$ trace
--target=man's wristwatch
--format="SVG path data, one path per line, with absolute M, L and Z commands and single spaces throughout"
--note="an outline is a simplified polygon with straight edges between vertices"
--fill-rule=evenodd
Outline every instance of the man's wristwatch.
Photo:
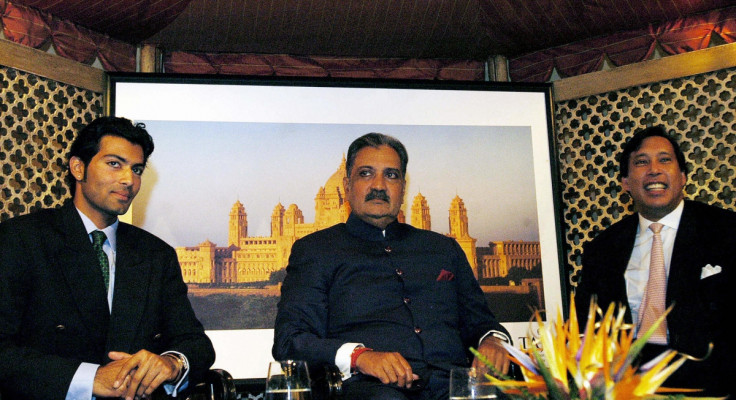
M 181 378 L 188 368 L 188 364 L 185 358 L 180 355 L 176 353 L 167 353 L 163 355 L 170 358 L 174 360 L 177 366 L 177 376 L 170 382 L 176 382 L 181 379 Z
M 506 335 L 500 332 L 496 331 L 492 331 L 491 330 L 490 335 L 506 343 L 510 343 L 510 338 Z

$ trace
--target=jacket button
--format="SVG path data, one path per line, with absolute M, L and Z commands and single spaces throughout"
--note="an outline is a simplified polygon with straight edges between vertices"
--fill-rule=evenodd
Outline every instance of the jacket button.
M 403 300 L 403 301 L 405 304 L 409 304 L 411 303 L 411 299 L 407 297 L 406 296 Z
M 398 276 L 403 276 L 403 271 L 401 269 L 397 268 L 395 271 Z
M 416 334 L 420 334 L 422 331 L 422 329 L 418 327 L 415 327 L 414 330 Z
M 60 332 L 65 330 L 66 329 L 65 325 L 61 324 L 60 324 L 56 326 L 55 327 L 55 331 Z
M 391 253 L 392 252 L 392 248 L 390 246 L 386 246 L 385 248 L 385 252 L 387 253 Z
M 162 334 L 160 333 L 158 333 L 153 336 L 153 340 L 159 340 L 162 336 Z

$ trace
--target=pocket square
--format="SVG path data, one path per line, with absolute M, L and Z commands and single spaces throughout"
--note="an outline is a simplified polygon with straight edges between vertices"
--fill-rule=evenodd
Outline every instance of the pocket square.
M 706 266 L 702 268 L 700 278 L 701 280 L 716 274 L 720 273 L 722 270 L 721 266 L 718 265 L 714 266 L 707 264 Z
M 444 269 L 442 269 L 436 280 L 437 281 L 450 281 L 454 279 L 454 274 L 451 272 Z

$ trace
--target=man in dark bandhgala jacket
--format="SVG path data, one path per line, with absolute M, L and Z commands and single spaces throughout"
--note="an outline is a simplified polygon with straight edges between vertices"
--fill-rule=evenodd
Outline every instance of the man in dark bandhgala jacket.
M 355 140 L 349 147 L 346 166 L 345 191 L 352 211 L 346 222 L 304 237 L 293 245 L 278 309 L 273 354 L 276 359 L 305 359 L 311 367 L 335 363 L 343 373 L 345 399 L 448 399 L 449 369 L 460 366 L 470 366 L 468 347 L 478 348 L 502 371 L 507 371 L 509 364 L 501 341 L 509 341 L 508 334 L 487 307 L 484 296 L 461 248 L 454 239 L 398 222 L 397 218 L 404 194 L 407 154 L 403 145 L 392 137 L 372 132 Z

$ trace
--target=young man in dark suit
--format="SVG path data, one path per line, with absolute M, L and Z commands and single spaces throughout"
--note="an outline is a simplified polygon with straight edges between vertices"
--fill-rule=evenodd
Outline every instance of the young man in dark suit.
M 507 372 L 509 365 L 501 340 L 509 341 L 508 333 L 490 311 L 465 255 L 454 239 L 398 222 L 397 217 L 403 200 L 408 157 L 405 148 L 398 140 L 382 134 L 370 133 L 355 140 L 349 147 L 344 184 L 351 211 L 348 221 L 307 236 L 294 243 L 278 307 L 273 354 L 276 359 L 305 359 L 312 368 L 335 363 L 343 374 L 344 399 L 447 399 L 450 368 L 470 365 L 468 347 L 476 347 L 491 360 L 499 371 Z
M 659 343 L 648 343 L 643 353 L 646 360 L 652 358 L 668 348 L 697 357 L 706 357 L 711 342 L 714 346 L 711 354 L 703 362 L 687 361 L 662 386 L 677 388 L 702 388 L 709 395 L 734 394 L 732 379 L 736 374 L 733 333 L 729 329 L 736 298 L 734 273 L 736 266 L 736 213 L 684 199 L 684 189 L 687 179 L 685 157 L 677 144 L 660 125 L 638 131 L 624 147 L 620 159 L 622 186 L 632 197 L 637 213 L 626 217 L 610 227 L 584 246 L 581 277 L 576 290 L 576 306 L 581 323 L 585 322 L 591 296 L 596 296 L 599 307 L 605 308 L 613 302 L 627 306 L 626 321 L 633 324 L 637 334 L 643 333 L 648 308 L 657 317 L 669 306 L 674 306 L 667 316 Z M 662 287 L 647 292 L 650 276 L 651 265 L 657 264 L 651 256 L 655 235 L 650 225 L 661 226 L 661 257 L 664 267 Z M 662 297 L 662 307 L 651 306 L 658 292 Z
M 79 133 L 69 152 L 69 178 L 73 198 L 59 209 L 46 209 L 0 223 L 0 392 L 9 399 L 85 399 L 109 397 L 132 399 L 147 398 L 160 386 L 174 396 L 191 381 L 198 379 L 214 362 L 214 348 L 192 310 L 174 249 L 148 232 L 118 221 L 118 216 L 125 213 L 138 192 L 145 165 L 155 145 L 143 124 L 134 124 L 125 118 L 103 117 L 90 123 Z

